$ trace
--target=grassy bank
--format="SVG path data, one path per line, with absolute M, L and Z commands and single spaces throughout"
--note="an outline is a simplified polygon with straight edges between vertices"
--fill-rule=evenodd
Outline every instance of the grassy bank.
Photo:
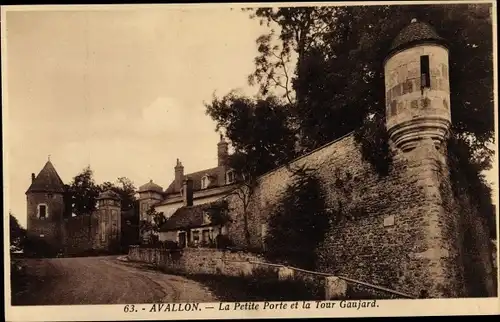
M 26 269 L 24 265 L 22 265 L 21 261 L 17 259 L 11 259 L 11 263 L 10 268 L 11 274 L 10 278 L 11 284 L 11 305 L 23 305 L 22 299 L 25 293 L 27 293 L 30 285 L 34 282 L 26 273 Z
M 254 276 L 250 277 L 217 276 L 213 275 L 188 275 L 187 278 L 199 282 L 207 287 L 222 301 L 234 301 L 238 302 L 251 301 L 284 301 L 307 300 L 315 300 L 320 298 L 300 282 L 294 281 L 280 281 L 276 279 L 259 279 Z

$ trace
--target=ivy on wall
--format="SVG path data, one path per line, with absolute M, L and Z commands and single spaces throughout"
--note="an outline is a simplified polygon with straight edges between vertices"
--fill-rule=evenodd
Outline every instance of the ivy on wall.
M 270 214 L 268 234 L 265 239 L 266 247 L 265 256 L 272 260 L 286 260 L 290 265 L 308 269 L 314 269 L 316 260 L 315 252 L 318 246 L 324 239 L 325 234 L 329 229 L 329 217 L 321 183 L 314 170 L 301 167 L 293 170 L 293 181 L 286 189 L 281 200 Z

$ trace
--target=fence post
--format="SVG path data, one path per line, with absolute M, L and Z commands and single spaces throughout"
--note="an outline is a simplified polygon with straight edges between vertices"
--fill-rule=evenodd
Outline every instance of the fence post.
M 325 300 L 336 300 L 345 299 L 347 294 L 347 283 L 346 281 L 335 276 L 327 276 L 329 277 L 325 277 Z

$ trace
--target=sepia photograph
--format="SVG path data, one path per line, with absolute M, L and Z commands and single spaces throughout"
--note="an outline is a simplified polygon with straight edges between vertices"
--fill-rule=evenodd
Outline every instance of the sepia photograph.
M 382 315 L 393 307 L 433 300 L 479 301 L 474 314 L 481 314 L 480 302 L 498 311 L 498 209 L 496 3 L 492 1 L 296 3 L 2 6 L 2 116 L 3 130 L 5 302 L 8 321 L 25 321 L 67 319 L 94 320 L 153 318 L 194 317 L 240 317 L 295 316 L 299 311 L 306 316 Z M 440 310 L 466 310 L 462 306 L 441 304 Z M 121 315 L 96 315 L 99 307 Z

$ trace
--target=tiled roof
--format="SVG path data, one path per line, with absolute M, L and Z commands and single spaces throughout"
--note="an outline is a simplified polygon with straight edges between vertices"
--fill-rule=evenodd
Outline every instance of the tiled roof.
M 48 161 L 40 172 L 36 177 L 26 192 L 47 192 L 64 193 L 64 184 L 54 167 L 52 163 Z
M 389 52 L 393 52 L 399 49 L 408 45 L 423 41 L 433 41 L 444 42 L 444 39 L 439 36 L 434 29 L 434 28 L 427 23 L 423 22 L 418 22 L 414 19 L 409 25 L 402 29 L 393 41 Z
M 163 188 L 151 180 L 149 182 L 139 187 L 138 192 L 142 192 L 153 191 L 161 193 L 163 192 Z
M 201 190 L 201 180 L 206 174 L 210 177 L 215 178 L 214 179 L 209 186 L 210 187 L 218 185 L 219 181 L 219 175 L 221 167 L 216 167 L 207 169 L 192 173 L 184 175 L 184 179 L 188 176 L 193 182 L 193 191 Z M 177 192 L 175 188 L 175 181 L 173 181 L 168 187 L 165 191 L 166 194 L 169 194 Z
M 203 215 L 205 210 L 210 206 L 218 202 L 216 200 L 215 202 L 202 204 L 193 206 L 185 206 L 178 209 L 174 213 L 165 223 L 160 229 L 161 232 L 183 229 L 199 227 L 203 227 Z

